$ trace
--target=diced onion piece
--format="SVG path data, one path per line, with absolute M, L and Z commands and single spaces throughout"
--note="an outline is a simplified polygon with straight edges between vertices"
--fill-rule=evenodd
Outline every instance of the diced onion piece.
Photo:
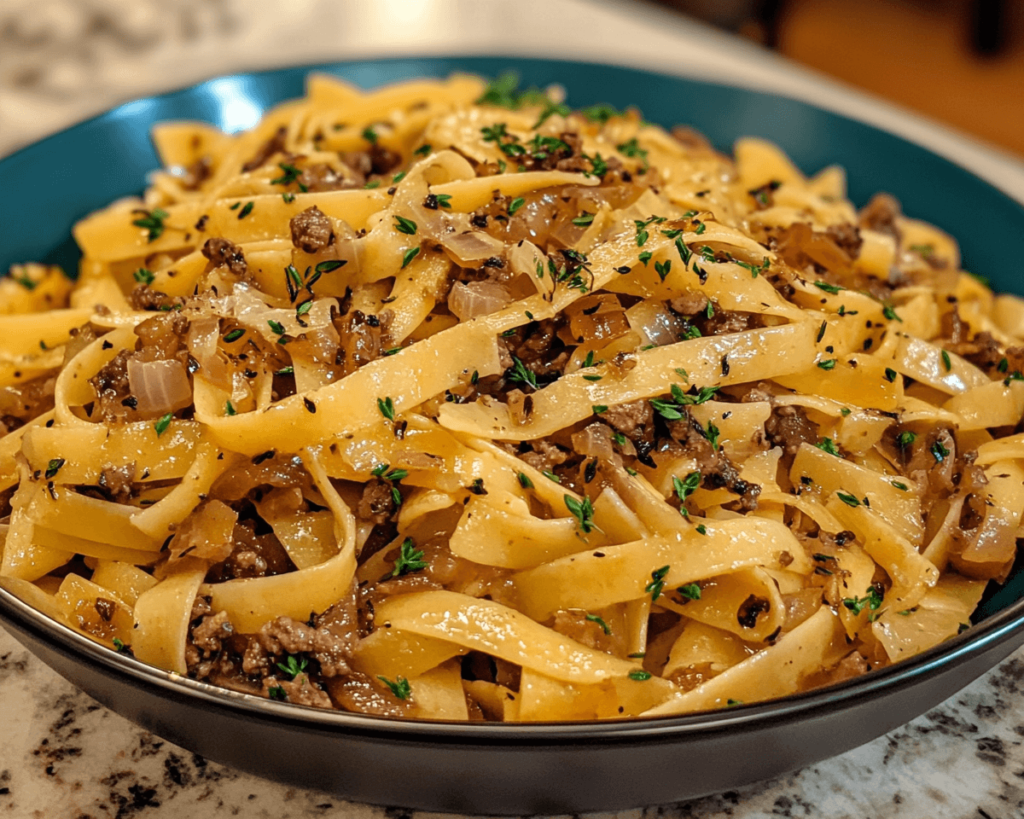
M 176 411 L 192 404 L 192 390 L 184 367 L 179 360 L 165 360 L 146 362 L 128 359 L 127 370 L 131 393 L 136 398 L 138 411 L 147 414 L 154 413 L 161 414 Z
M 440 236 L 440 242 L 454 261 L 465 266 L 477 266 L 473 264 L 494 257 L 500 257 L 504 255 L 505 247 L 504 243 L 481 231 L 467 231 Z
M 511 302 L 512 298 L 508 289 L 499 283 L 485 281 L 465 283 L 457 282 L 453 285 L 449 295 L 448 306 L 452 313 L 458 317 L 460 321 L 464 321 L 496 312 Z
M 643 300 L 626 310 L 626 317 L 631 328 L 641 334 L 645 344 L 654 344 L 661 346 L 677 342 L 680 338 L 683 331 L 683 321 L 662 303 L 649 300 Z

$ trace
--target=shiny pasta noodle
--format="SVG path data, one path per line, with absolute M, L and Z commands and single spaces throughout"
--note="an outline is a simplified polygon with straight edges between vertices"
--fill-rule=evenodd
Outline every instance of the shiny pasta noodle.
M 605 105 L 572 112 L 557 90 L 519 92 L 509 77 L 490 85 L 467 75 L 365 91 L 312 74 L 306 97 L 271 110 L 253 130 L 233 136 L 196 122 L 159 125 L 153 135 L 163 165 L 142 198 L 118 201 L 74 227 L 84 257 L 76 280 L 42 264 L 17 265 L 0 283 L 0 584 L 50 616 L 105 645 L 177 674 L 292 703 L 398 717 L 506 721 L 580 720 L 678 714 L 774 698 L 840 681 L 924 651 L 966 628 L 988 582 L 1007 578 L 1023 512 L 1024 302 L 993 293 L 961 269 L 954 239 L 902 214 L 896 200 L 882 194 L 857 213 L 837 167 L 806 178 L 776 146 L 741 138 L 731 159 L 685 128 L 668 131 Z

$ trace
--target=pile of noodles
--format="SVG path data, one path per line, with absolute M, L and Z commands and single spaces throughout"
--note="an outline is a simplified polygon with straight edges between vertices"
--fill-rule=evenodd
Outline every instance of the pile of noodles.
M 366 93 L 325 76 L 310 76 L 307 97 L 273 109 L 254 130 L 230 136 L 197 122 L 159 125 L 153 136 L 165 169 L 153 175 L 143 198 L 116 202 L 74 227 L 84 257 L 76 281 L 54 268 L 26 263 L 0 281 L 0 585 L 72 628 L 142 661 L 213 684 L 304 705 L 419 718 L 527 721 L 673 714 L 763 700 L 829 684 L 912 656 L 966 629 L 988 580 L 1004 581 L 1013 562 L 1023 507 L 1024 305 L 961 271 L 955 241 L 881 194 L 858 214 L 835 167 L 807 179 L 773 144 L 742 138 L 730 160 L 685 127 L 668 131 L 603 105 L 573 113 L 556 92 L 519 92 L 510 78 L 423 80 Z

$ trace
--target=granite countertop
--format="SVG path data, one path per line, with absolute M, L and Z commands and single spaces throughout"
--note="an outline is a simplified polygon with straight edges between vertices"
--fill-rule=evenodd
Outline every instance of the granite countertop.
M 266 0 L 5 0 L 0 5 L 0 156 L 50 132 L 132 97 L 182 86 L 216 74 L 258 68 L 387 54 L 515 53 L 583 57 L 656 68 L 776 90 L 833 107 L 896 131 L 960 162 L 1024 201 L 1024 162 L 802 70 L 752 46 L 645 5 L 606 0 L 518 0 L 517 15 L 502 14 L 502 4 L 486 0 L 291 0 L 287 6 Z M 409 812 L 347 803 L 327 794 L 291 789 L 222 767 L 159 739 L 103 708 L 49 670 L 0 629 L 0 816 L 54 819 L 112 819 L 239 816 L 302 819 L 309 817 L 406 817 Z M 999 819 L 1024 816 L 1024 654 L 1023 649 L 939 707 L 878 740 L 787 777 L 693 801 L 615 815 L 707 819 L 779 816 L 866 819 L 929 819 L 933 817 Z M 568 42 L 563 32 L 577 30 L 583 18 L 586 32 Z

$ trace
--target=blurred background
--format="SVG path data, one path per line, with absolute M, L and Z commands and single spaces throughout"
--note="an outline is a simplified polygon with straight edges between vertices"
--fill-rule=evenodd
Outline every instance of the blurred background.
M 764 55 L 776 55 L 902 105 L 1024 157 L 1024 0 L 595 0 L 173 0 L 0 0 L 0 155 L 119 102 L 151 92 L 176 88 L 219 73 L 383 54 L 529 53 L 635 63 L 757 85 L 766 83 L 751 66 L 768 65 Z
M 665 5 L 746 36 L 802 64 L 936 118 L 1024 155 L 1024 2 L 1020 0 L 770 0 L 723 0 L 714 3 L 697 0 L 665 0 Z

